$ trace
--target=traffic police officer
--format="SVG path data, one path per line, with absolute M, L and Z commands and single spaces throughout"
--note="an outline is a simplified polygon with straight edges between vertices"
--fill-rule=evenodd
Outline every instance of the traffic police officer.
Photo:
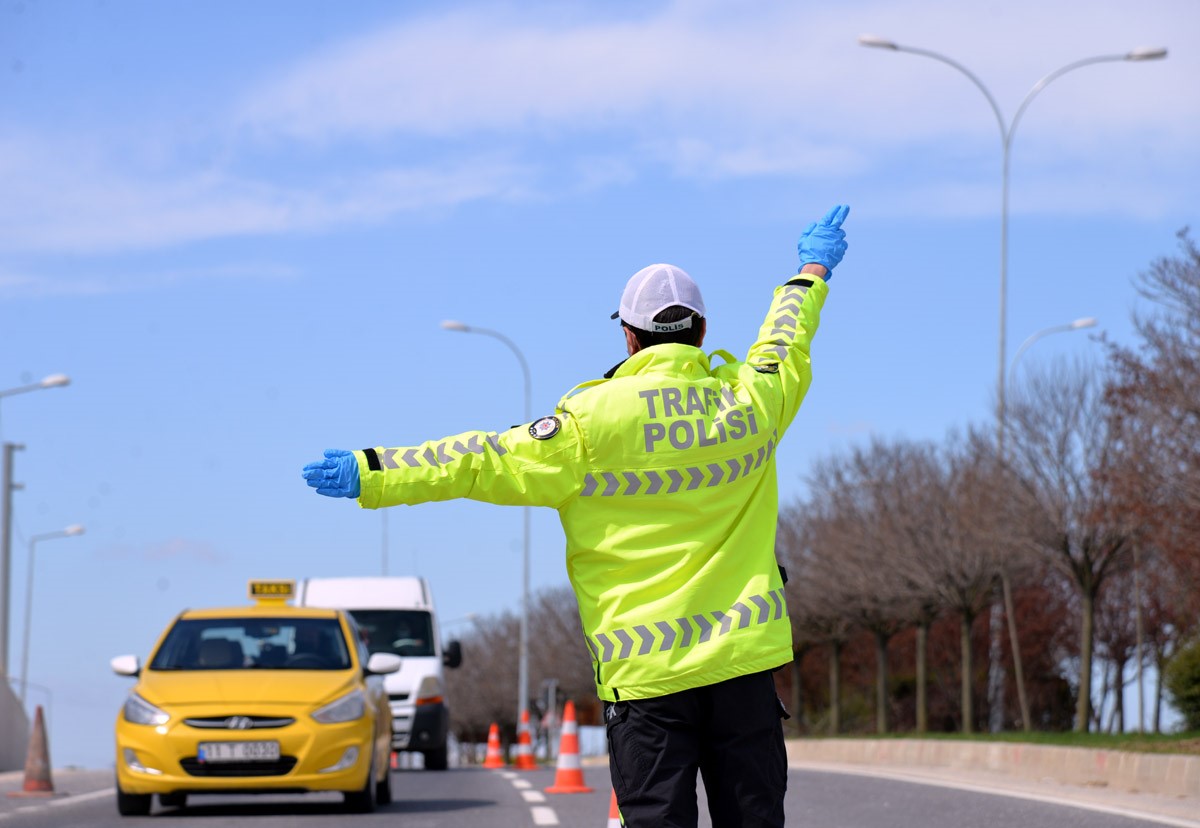
M 473 431 L 406 447 L 325 452 L 324 459 L 304 466 L 303 477 L 319 494 L 355 498 L 366 509 L 464 497 L 498 504 L 548 506 L 558 509 L 566 538 L 567 566 L 605 711 L 613 786 L 626 826 L 696 826 L 696 772 L 702 773 L 714 826 L 782 826 L 786 771 L 780 704 L 770 672 L 792 660 L 791 631 L 774 546 L 778 501 L 774 454 L 811 384 L 810 346 L 828 290 L 826 282 L 847 248 L 842 223 L 850 209 L 839 204 L 805 230 L 799 242 L 800 271 L 775 290 L 766 318 L 744 362 L 721 350 L 705 355 L 705 306 L 695 282 L 679 267 L 657 263 L 634 273 L 622 294 L 619 311 L 629 357 L 601 378 L 578 386 L 560 400 L 553 414 L 500 433 Z

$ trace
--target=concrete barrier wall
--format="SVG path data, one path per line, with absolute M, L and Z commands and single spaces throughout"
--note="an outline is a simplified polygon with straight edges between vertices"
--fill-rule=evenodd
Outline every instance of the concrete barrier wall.
M 0 772 L 24 769 L 28 738 L 30 730 L 30 723 L 22 705 L 6 681 L 0 680 Z
M 942 767 L 976 771 L 988 771 L 1031 780 L 1051 780 L 1080 786 L 1104 786 L 1114 790 L 1175 796 L 1200 797 L 1200 756 L 1155 754 L 1068 747 L 1053 747 L 1015 743 L 960 742 L 948 740 L 891 739 L 800 739 L 787 741 L 788 759 L 803 762 L 881 765 L 901 767 Z

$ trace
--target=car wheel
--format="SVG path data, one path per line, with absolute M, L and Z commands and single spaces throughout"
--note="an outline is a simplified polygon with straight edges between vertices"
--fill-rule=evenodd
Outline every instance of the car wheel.
M 425 770 L 446 770 L 448 766 L 448 753 L 447 748 L 443 747 L 442 748 L 423 752 Z
M 187 800 L 187 794 L 178 792 L 166 794 L 158 794 L 159 803 L 162 807 L 179 808 L 185 808 Z
M 391 774 L 390 768 L 385 770 L 383 778 L 376 786 L 376 800 L 379 805 L 386 805 L 392 803 Z
M 371 763 L 366 778 L 364 786 L 361 790 L 348 792 L 344 792 L 344 803 L 347 810 L 353 813 L 372 813 L 376 807 L 376 773 L 374 756 L 372 751 Z
M 126 793 L 118 785 L 117 790 L 117 805 L 118 813 L 122 816 L 146 816 L 151 812 L 152 796 L 148 794 L 134 794 Z

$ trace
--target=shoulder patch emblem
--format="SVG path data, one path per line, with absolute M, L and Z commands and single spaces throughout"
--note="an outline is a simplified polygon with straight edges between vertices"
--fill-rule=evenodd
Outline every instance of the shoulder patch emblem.
M 532 423 L 529 428 L 529 432 L 532 437 L 539 440 L 546 440 L 556 435 L 559 431 L 561 427 L 561 421 L 555 416 L 546 416 Z

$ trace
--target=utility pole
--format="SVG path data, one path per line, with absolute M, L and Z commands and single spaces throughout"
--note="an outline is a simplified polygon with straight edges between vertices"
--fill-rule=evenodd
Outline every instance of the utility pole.
M 6 682 L 9 676 L 8 661 L 9 619 L 11 612 L 11 577 L 12 492 L 23 487 L 13 481 L 13 455 L 15 451 L 24 449 L 24 445 L 6 442 L 3 445 L 3 464 L 0 473 L 0 680 Z

